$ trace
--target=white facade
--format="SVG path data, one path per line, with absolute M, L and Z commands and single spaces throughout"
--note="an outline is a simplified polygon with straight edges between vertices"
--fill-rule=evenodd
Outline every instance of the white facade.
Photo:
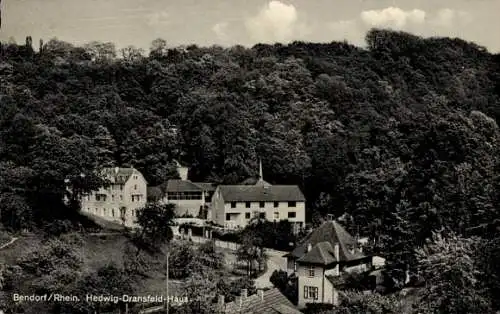
M 229 229 L 243 228 L 248 225 L 251 219 L 258 216 L 269 221 L 274 221 L 287 220 L 293 224 L 297 228 L 302 228 L 305 224 L 305 201 L 226 201 L 220 192 L 220 188 L 217 188 L 212 198 L 211 210 L 209 212 L 209 220 L 217 224 Z
M 323 267 L 311 265 L 298 265 L 296 274 L 298 278 L 298 308 L 305 308 L 307 303 L 326 303 L 338 305 L 338 291 L 331 282 L 326 277 L 328 274 Z
M 133 227 L 137 226 L 136 221 L 137 210 L 144 207 L 147 201 L 147 182 L 141 173 L 134 168 L 127 170 L 131 172 L 126 181 L 116 180 L 116 176 L 112 175 L 108 178 L 113 182 L 109 187 L 100 189 L 82 197 L 81 204 L 81 210 L 89 214 L 97 216 L 106 220 L 122 224 L 128 227 Z M 116 167 L 114 170 L 120 176 L 121 169 Z

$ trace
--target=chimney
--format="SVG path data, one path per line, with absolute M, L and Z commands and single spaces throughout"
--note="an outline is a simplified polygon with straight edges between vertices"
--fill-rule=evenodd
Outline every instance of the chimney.
M 334 252 L 335 258 L 338 262 L 340 259 L 339 248 L 339 244 L 337 243 L 335 243 L 334 248 Z
M 118 174 L 119 170 L 119 167 L 115 167 L 114 172 L 115 170 L 115 174 Z
M 218 298 L 217 306 L 220 311 L 224 311 L 225 299 L 224 295 L 219 295 Z
M 257 291 L 257 294 L 260 300 L 263 301 L 264 299 L 264 290 L 260 289 Z
M 245 299 L 248 297 L 248 289 L 242 289 L 241 292 L 241 296 L 244 300 Z
M 186 181 L 188 177 L 188 173 L 189 169 L 187 167 L 183 167 L 178 161 L 174 161 L 176 162 L 177 171 L 179 176 L 181 180 Z
M 307 248 L 307 252 L 310 252 L 312 249 L 312 244 L 310 243 L 308 243 Z

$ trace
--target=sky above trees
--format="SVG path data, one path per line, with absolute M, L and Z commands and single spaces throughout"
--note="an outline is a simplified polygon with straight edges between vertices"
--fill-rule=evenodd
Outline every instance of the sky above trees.
M 437 2 L 431 0 L 401 1 L 347 0 L 332 1 L 322 0 L 253 1 L 235 0 L 189 0 L 183 1 L 161 0 L 112 0 L 90 1 L 68 0 L 19 0 L 2 2 L 3 17 L 0 40 L 5 41 L 12 37 L 18 41 L 23 41 L 25 37 L 31 35 L 36 42 L 40 37 L 47 41 L 53 37 L 77 44 L 93 41 L 112 41 L 119 47 L 131 45 L 148 49 L 152 40 L 159 37 L 164 38 L 172 45 L 195 43 L 201 45 L 231 45 L 235 44 L 252 45 L 259 42 L 269 43 L 302 40 L 317 42 L 327 42 L 346 39 L 356 45 L 364 45 L 364 36 L 371 27 L 386 27 L 410 32 L 424 36 L 443 36 L 458 37 L 475 42 L 486 47 L 492 52 L 500 52 L 500 42 L 494 30 L 500 29 L 500 20 L 494 16 L 500 9 L 500 0 L 445 0 Z

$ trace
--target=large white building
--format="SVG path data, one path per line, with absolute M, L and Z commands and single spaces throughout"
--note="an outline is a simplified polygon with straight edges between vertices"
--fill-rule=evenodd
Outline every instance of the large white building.
M 218 186 L 212 198 L 212 202 L 207 219 L 228 229 L 244 228 L 249 223 L 252 218 L 257 217 L 271 221 L 289 220 L 297 231 L 305 226 L 305 198 L 299 187 L 295 185 L 272 185 L 263 180 L 262 165 L 260 164 L 258 181 L 251 185 L 222 185 Z
M 98 190 L 83 196 L 81 200 L 81 210 L 88 214 L 97 216 L 106 220 L 122 224 L 128 227 L 136 227 L 135 221 L 138 209 L 142 208 L 146 205 L 147 199 L 147 183 L 143 175 L 136 168 L 103 168 L 103 174 L 112 184 L 108 187 L 103 187 Z

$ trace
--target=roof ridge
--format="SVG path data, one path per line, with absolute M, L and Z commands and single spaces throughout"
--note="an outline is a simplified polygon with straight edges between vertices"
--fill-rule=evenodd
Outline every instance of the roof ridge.
M 329 245 L 331 248 L 331 244 L 327 241 L 323 241 L 319 243 L 315 246 L 318 246 L 318 249 L 322 259 L 326 262 L 327 258 L 327 256 L 325 256 L 325 253 L 320 245 L 320 244 L 325 243 Z M 326 249 L 328 249 L 327 247 Z

